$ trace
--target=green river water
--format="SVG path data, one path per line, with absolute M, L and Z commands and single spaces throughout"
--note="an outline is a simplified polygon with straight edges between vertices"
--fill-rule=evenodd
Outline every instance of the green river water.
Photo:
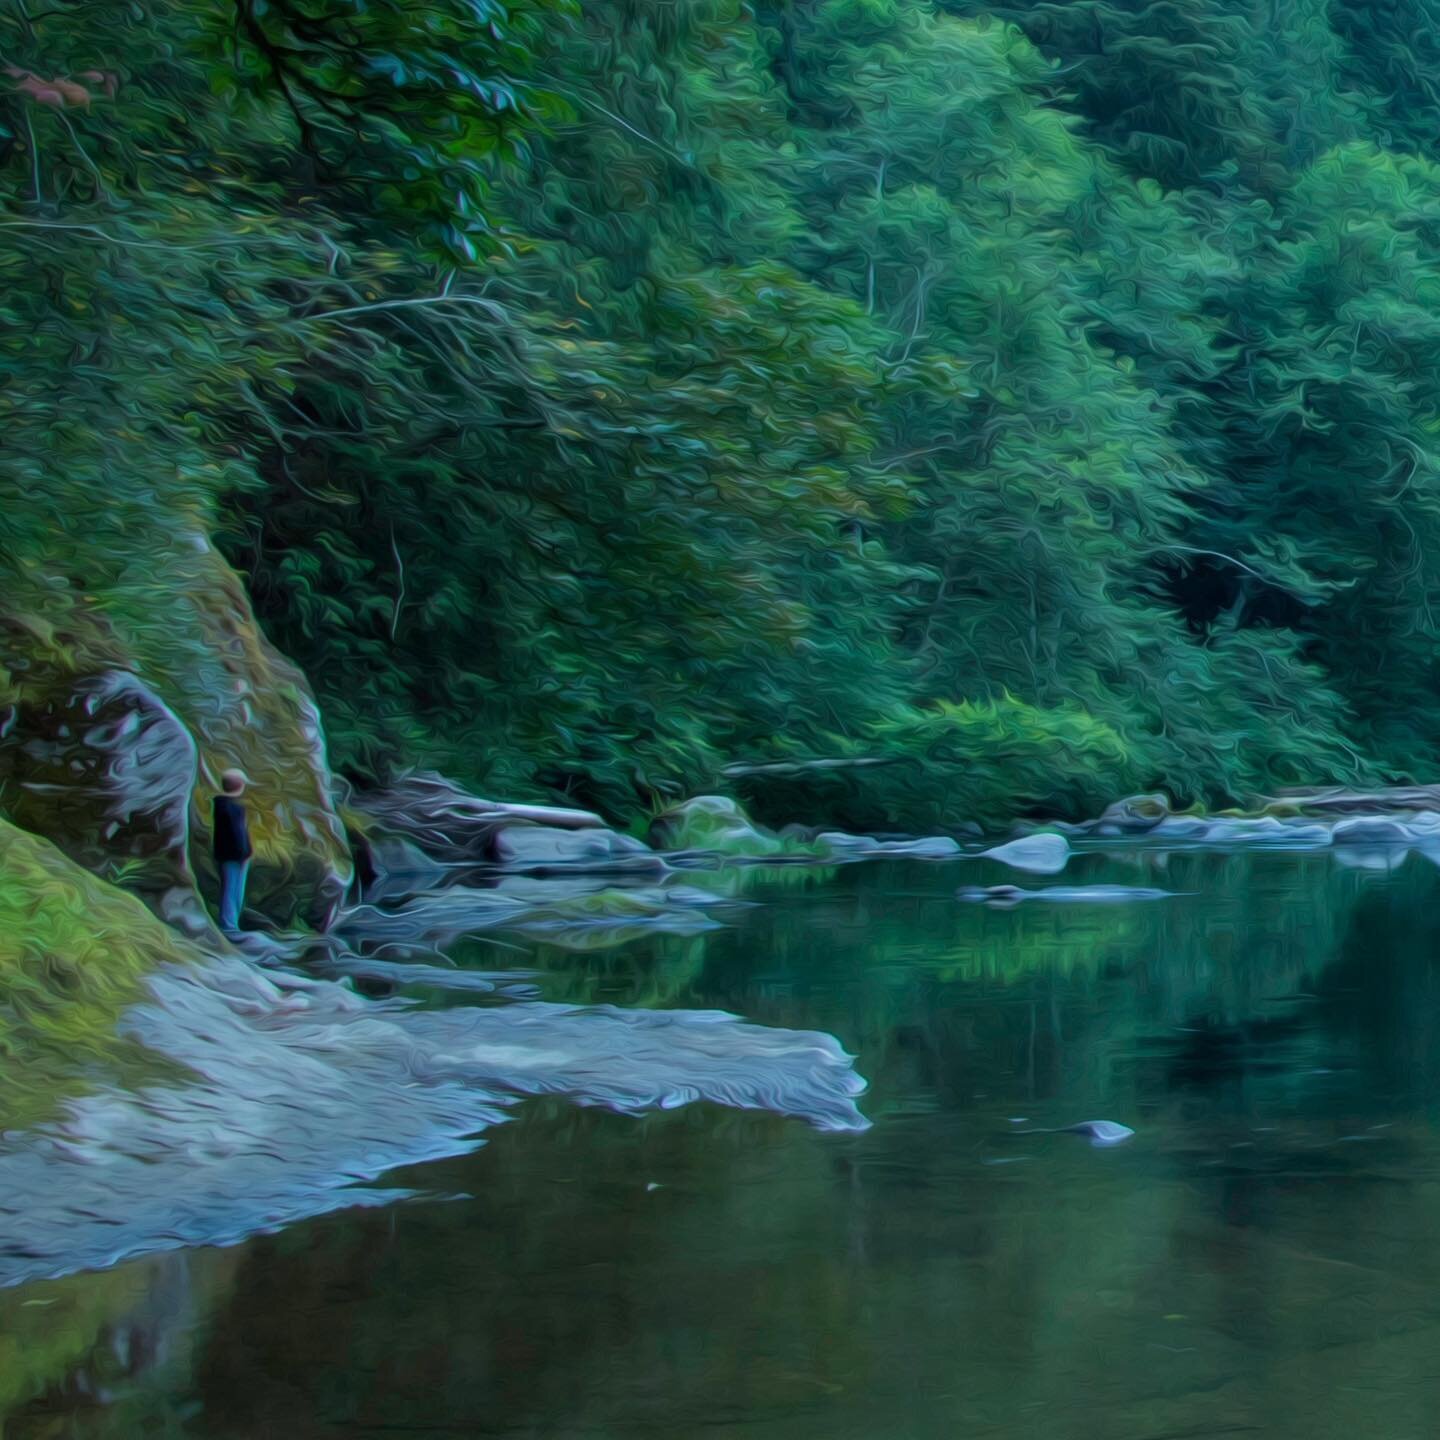
M 742 883 L 749 902 L 722 931 L 586 951 L 472 944 L 454 952 L 461 963 L 539 967 L 544 998 L 633 1006 L 723 1008 L 766 1025 L 828 1031 L 857 1059 L 869 1131 L 831 1135 L 789 1119 L 704 1105 L 630 1118 L 551 1099 L 527 1100 L 472 1153 L 385 1177 L 421 1193 L 383 1208 L 343 1210 L 226 1248 L 192 1248 L 0 1292 L 0 1432 L 6 1440 L 147 1436 L 302 1439 L 479 1437 L 938 1440 L 942 1437 L 1149 1440 L 1252 1434 L 1287 1440 L 1432 1436 L 1440 1391 L 1440 870 L 1416 853 L 1393 869 L 1343 865 L 1333 854 L 1166 853 L 1139 849 L 1081 856 L 1048 884 L 1149 886 L 1177 893 L 1165 900 L 992 908 L 956 900 L 956 885 L 1018 880 L 981 862 L 861 864 L 828 871 L 770 869 L 692 883 Z M 1015 1133 L 1101 1117 L 1135 1128 L 1127 1145 L 1097 1149 L 1077 1135 Z

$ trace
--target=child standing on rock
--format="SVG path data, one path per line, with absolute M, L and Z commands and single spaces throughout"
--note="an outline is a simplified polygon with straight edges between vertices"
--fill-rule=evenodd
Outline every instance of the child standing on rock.
M 213 853 L 220 872 L 220 928 L 227 937 L 233 938 L 242 933 L 240 924 L 249 865 L 253 852 L 249 835 L 245 809 L 240 799 L 247 784 L 246 776 L 238 769 L 228 769 L 220 776 L 223 794 L 215 797 L 213 804 Z

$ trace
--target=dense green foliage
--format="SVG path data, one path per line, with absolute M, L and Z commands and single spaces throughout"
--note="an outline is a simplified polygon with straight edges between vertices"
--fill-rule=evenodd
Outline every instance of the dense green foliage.
M 565 795 L 627 815 L 717 783 L 726 764 L 823 758 L 884 760 L 750 789 L 765 817 L 915 827 L 1024 810 L 1089 810 L 1118 791 L 1163 786 L 1185 799 L 1243 798 L 1291 782 L 1432 775 L 1440 758 L 1440 474 L 1440 128 L 1428 53 L 1440 4 L 1095 0 L 1063 4 L 821 0 L 376 3 L 307 0 L 6 0 L 0 10 L 1 410 L 6 438 L 0 546 L 8 683 L 25 643 L 77 644 L 109 623 L 165 622 L 166 582 L 198 528 L 218 535 L 271 635 L 311 676 L 341 768 L 360 777 L 420 761 L 497 792 Z

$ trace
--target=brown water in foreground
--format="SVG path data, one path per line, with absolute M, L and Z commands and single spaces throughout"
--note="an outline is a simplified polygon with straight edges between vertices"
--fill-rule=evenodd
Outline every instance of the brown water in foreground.
M 586 954 L 538 946 L 456 952 L 474 966 L 538 966 L 545 999 L 659 1008 L 725 1008 L 768 1026 L 830 1032 L 868 1080 L 865 1133 L 826 1133 L 795 1120 L 703 1103 L 633 1118 L 550 1098 L 523 1101 L 475 1152 L 384 1177 L 416 1198 L 335 1212 L 224 1248 L 200 1246 L 0 1292 L 0 1401 L 4 1440 L 68 1437 L 596 1437 L 1031 1437 L 1060 1440 L 1165 1440 L 1250 1433 L 1299 1440 L 1432 1436 L 1440 1391 L 1440 871 L 1416 853 L 1394 870 L 1346 867 L 1334 854 L 1173 854 L 1139 851 L 1078 857 L 1062 881 L 1177 891 L 1171 899 L 990 909 L 954 899 L 956 885 L 1017 880 L 971 862 L 752 873 L 734 926 L 701 937 L 649 939 Z M 1135 1127 L 1128 1145 L 1098 1150 L 1078 1136 L 1014 1134 L 1096 1117 Z M 433 1006 L 486 1004 L 478 997 L 422 992 Z

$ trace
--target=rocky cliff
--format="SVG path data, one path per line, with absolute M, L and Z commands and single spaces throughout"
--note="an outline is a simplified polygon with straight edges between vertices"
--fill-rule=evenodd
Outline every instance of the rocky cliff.
M 161 916 L 195 933 L 209 929 L 200 893 L 212 881 L 208 849 L 209 802 L 221 770 L 236 765 L 252 780 L 247 800 L 256 850 L 249 900 L 253 910 L 279 924 L 327 925 L 351 880 L 351 862 L 344 832 L 335 810 L 320 717 L 303 676 L 261 635 L 240 580 L 197 526 L 181 529 L 141 574 L 90 592 L 72 576 L 47 576 L 0 592 L 0 816 L 53 841 L 67 855 L 95 873 L 134 889 Z

